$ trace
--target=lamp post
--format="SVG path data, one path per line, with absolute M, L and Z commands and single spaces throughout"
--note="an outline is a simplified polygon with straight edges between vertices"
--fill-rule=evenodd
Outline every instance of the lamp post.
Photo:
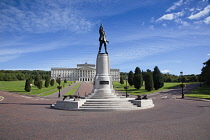
M 32 89 L 32 84 L 30 84 L 30 89 L 31 87 L 30 93 L 31 95 Z
M 184 98 L 183 87 L 184 89 L 183 78 L 183 72 L 181 70 L 180 74 L 182 85 L 181 84 L 182 90 L 182 98 Z
M 128 86 L 127 85 L 128 77 L 127 75 L 125 79 L 126 79 L 126 99 L 128 96 L 127 92 Z
M 60 87 L 61 82 L 61 78 L 60 77 L 62 76 L 59 75 L 58 84 L 60 85 L 58 86 L 57 87 L 59 91 L 58 98 L 60 98 L 60 93 L 61 85 Z

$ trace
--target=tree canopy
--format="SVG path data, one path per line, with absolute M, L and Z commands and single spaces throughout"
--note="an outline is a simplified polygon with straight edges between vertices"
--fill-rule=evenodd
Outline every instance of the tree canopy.
M 204 81 L 205 82 L 209 85 L 210 85 L 210 59 L 202 64 L 204 64 L 204 66 L 201 71 L 202 71 L 200 76 L 199 79 L 200 81 Z
M 134 83 L 133 81 L 134 75 L 134 74 L 131 70 L 128 75 L 128 82 L 131 87 Z
M 153 78 L 154 86 L 155 90 L 157 90 L 162 87 L 164 86 L 164 80 L 162 74 L 157 66 L 155 66 L 154 69 L 153 74 Z

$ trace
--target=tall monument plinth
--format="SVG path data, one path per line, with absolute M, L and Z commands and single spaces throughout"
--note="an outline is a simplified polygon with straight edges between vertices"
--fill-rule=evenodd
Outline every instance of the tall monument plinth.
M 102 99 L 113 98 L 117 98 L 117 95 L 115 95 L 115 90 L 113 88 L 112 82 L 112 78 L 110 74 L 110 70 L 109 57 L 107 53 L 98 53 L 96 61 L 96 74 L 94 80 L 93 96 L 90 98 L 94 98 L 97 99 L 97 98 Z

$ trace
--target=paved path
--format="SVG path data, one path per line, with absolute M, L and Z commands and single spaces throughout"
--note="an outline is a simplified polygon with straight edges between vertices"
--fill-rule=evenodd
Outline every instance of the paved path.
M 6 92 L 0 91 L 0 96 L 4 97 L 4 99 L 0 101 L 0 139 L 3 140 L 19 139 L 42 140 L 67 140 L 71 139 L 82 140 L 104 140 L 106 139 L 121 140 L 133 139 L 144 140 L 209 140 L 210 138 L 210 102 L 208 101 L 191 98 L 180 99 L 181 95 L 180 89 L 175 89 L 173 90 L 163 91 L 159 93 L 151 95 L 154 101 L 155 107 L 147 110 L 128 111 L 108 112 L 93 112 L 71 111 L 67 111 L 50 109 L 50 105 L 56 102 L 57 99 L 50 99 L 34 97 L 29 97 Z M 175 96 L 178 98 L 173 98 Z
M 93 84 L 89 82 L 83 82 L 80 86 L 79 90 L 78 91 L 80 96 L 83 97 L 86 95 L 89 95 L 87 94 L 92 93 L 93 88 Z M 78 93 L 77 92 L 77 94 L 78 94 Z
M 91 93 L 93 88 L 93 87 L 92 83 L 88 82 L 82 82 L 79 88 L 78 89 L 75 94 L 78 95 L 79 93 L 79 96 L 83 97 L 87 94 Z M 70 90 L 73 88 L 75 88 L 73 87 L 79 83 L 76 83 L 72 84 L 72 85 L 65 88 L 61 90 L 61 94 L 60 98 L 62 98 L 64 94 L 65 94 Z M 51 99 L 58 99 L 58 92 L 55 93 L 51 95 L 47 96 L 46 97 L 46 98 Z
M 74 87 L 77 83 L 73 83 L 75 84 L 71 84 L 71 85 L 67 87 L 62 89 L 60 93 L 60 98 L 62 98 L 64 94 L 65 94 Z M 58 99 L 58 96 L 59 92 L 57 92 L 51 95 L 47 96 L 47 98 L 52 99 Z

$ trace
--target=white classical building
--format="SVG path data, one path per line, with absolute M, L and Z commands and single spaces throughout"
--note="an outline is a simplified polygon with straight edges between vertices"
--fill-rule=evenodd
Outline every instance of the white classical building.
M 59 78 L 60 75 L 61 80 L 63 80 L 65 79 L 69 81 L 94 81 L 94 78 L 96 74 L 96 69 L 94 64 L 90 64 L 84 63 L 86 64 L 77 64 L 77 68 L 51 68 L 51 79 L 54 79 Z M 110 74 L 112 77 L 114 82 L 115 81 L 120 81 L 120 69 L 110 69 Z

